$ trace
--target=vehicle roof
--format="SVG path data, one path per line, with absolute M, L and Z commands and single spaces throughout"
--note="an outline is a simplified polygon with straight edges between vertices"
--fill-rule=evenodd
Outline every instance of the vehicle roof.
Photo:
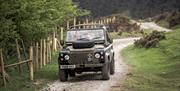
M 94 30 L 95 31 L 100 29 L 105 30 L 107 29 L 101 28 L 84 28 L 82 29 L 71 29 L 67 31 L 77 31 L 90 30 Z

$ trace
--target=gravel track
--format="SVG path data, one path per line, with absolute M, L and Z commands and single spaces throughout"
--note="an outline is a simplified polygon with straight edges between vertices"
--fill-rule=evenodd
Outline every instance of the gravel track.
M 153 22 L 145 22 L 141 23 L 137 23 L 140 24 L 141 29 L 150 29 L 160 31 L 165 31 L 168 32 L 173 30 L 161 27 L 155 23 Z
M 120 39 L 114 40 L 113 45 L 114 45 L 115 57 L 115 74 L 113 75 L 111 75 L 110 80 L 105 81 L 101 80 L 101 73 L 84 73 L 73 78 L 71 78 L 66 82 L 60 82 L 57 76 L 57 80 L 55 82 L 48 84 L 48 86 L 41 90 L 44 91 L 109 91 L 112 86 L 114 86 L 122 80 L 120 79 L 123 79 L 127 73 L 127 69 L 128 69 L 127 65 L 123 62 L 121 57 L 119 53 L 125 47 L 126 47 L 134 42 L 134 39 L 138 39 L 136 38 L 126 38 L 124 39 Z

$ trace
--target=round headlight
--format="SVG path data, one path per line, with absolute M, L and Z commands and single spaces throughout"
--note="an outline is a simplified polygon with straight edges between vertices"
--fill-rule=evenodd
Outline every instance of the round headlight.
M 95 58 L 98 58 L 96 59 L 100 58 L 100 54 L 98 53 L 96 53 L 95 56 Z
M 70 56 L 69 58 L 69 55 L 65 55 L 64 58 L 65 60 L 69 60 Z

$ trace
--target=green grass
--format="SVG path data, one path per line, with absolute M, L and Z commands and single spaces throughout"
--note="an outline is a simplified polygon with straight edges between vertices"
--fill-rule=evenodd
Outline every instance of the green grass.
M 122 51 L 122 55 L 127 63 L 128 64 L 131 66 L 131 72 L 127 77 L 127 78 L 124 82 L 124 90 L 127 91 L 180 91 L 180 35 L 180 28 L 178 29 L 176 29 L 172 32 L 170 32 L 166 34 L 167 38 L 166 40 L 162 40 L 159 45 L 159 46 L 160 47 L 147 49 L 143 48 L 135 48 L 133 45 L 126 48 Z
M 157 22 L 158 25 L 162 27 L 169 28 L 169 22 L 168 24 L 167 20 L 161 20 Z
M 51 82 L 57 79 L 58 79 L 58 67 L 57 58 L 58 54 L 57 53 L 53 53 L 53 57 L 52 61 L 45 66 L 41 69 L 35 72 L 34 77 L 35 80 L 34 81 L 30 81 L 29 78 L 29 76 L 27 68 L 24 68 L 22 73 L 20 76 L 19 73 L 18 74 L 17 70 L 13 69 L 8 69 L 10 70 L 6 72 L 10 75 L 10 78 L 11 76 L 10 82 L 7 83 L 7 87 L 6 88 L 2 86 L 0 86 L 0 91 L 38 91 L 43 88 L 42 87 L 47 85 L 47 83 Z M 26 65 L 22 66 L 25 67 L 26 67 Z

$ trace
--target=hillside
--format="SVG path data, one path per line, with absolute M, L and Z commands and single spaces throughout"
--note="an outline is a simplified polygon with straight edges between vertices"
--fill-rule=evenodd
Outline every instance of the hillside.
M 180 0 L 72 0 L 78 4 L 80 8 L 86 9 L 91 11 L 92 15 L 92 16 L 97 17 L 110 15 L 116 13 L 123 13 L 132 17 L 137 18 L 145 18 L 154 16 L 162 13 L 163 12 L 173 11 L 180 10 Z
M 127 79 L 124 81 L 125 85 L 123 86 L 125 90 L 126 91 L 179 91 L 180 87 L 180 68 L 179 70 L 180 64 L 180 46 L 179 48 L 180 42 L 180 36 L 176 36 L 179 35 L 180 35 L 180 28 L 176 28 L 173 32 L 170 32 L 166 34 L 167 39 L 165 40 L 160 41 L 159 47 L 155 48 L 146 49 L 144 48 L 136 48 L 132 46 L 130 46 L 123 50 L 123 55 L 126 61 L 131 67 L 131 71 L 128 75 Z
M 161 14 L 154 17 L 153 18 L 154 21 L 158 24 L 163 27 L 170 28 L 172 28 L 180 24 L 180 12 L 175 11 L 177 12 L 172 11 L 174 12 L 170 11 L 172 12 L 166 12 Z

